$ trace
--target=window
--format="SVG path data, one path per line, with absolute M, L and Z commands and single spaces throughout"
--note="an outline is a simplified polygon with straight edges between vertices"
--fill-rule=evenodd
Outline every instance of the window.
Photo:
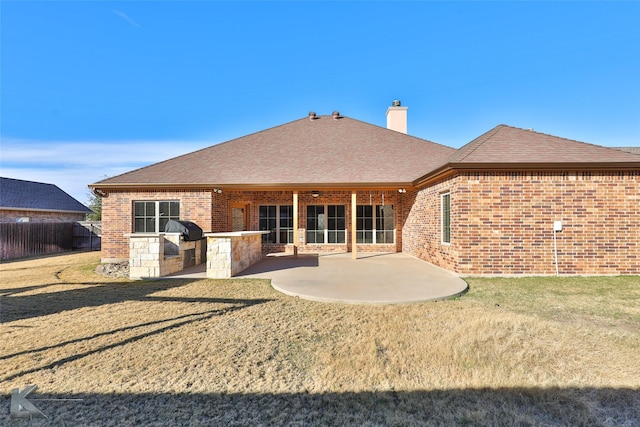
M 374 242 L 378 244 L 389 243 L 394 243 L 395 224 L 394 209 L 393 205 L 376 205 L 376 238 Z
M 346 239 L 346 228 L 345 205 L 330 205 L 326 207 L 328 212 L 327 219 L 327 232 L 327 243 L 345 243 Z
M 282 244 L 293 243 L 293 206 L 284 206 L 269 205 L 259 207 L 259 229 L 262 231 L 270 231 L 270 233 L 262 236 L 262 243 L 278 243 Z
M 356 207 L 356 243 L 373 244 L 395 243 L 395 222 L 394 209 L 393 205 L 360 205 Z
M 307 243 L 324 243 L 325 216 L 324 211 L 325 207 L 321 205 L 307 205 Z
M 307 243 L 320 243 L 343 244 L 346 242 L 346 226 L 345 205 L 307 205 Z
M 373 206 L 367 205 L 360 205 L 356 207 L 356 243 L 373 243 Z
M 446 193 L 441 195 L 441 227 L 442 243 L 450 243 L 451 241 L 450 229 L 451 225 L 450 214 L 450 193 Z
M 288 206 L 279 206 L 279 243 L 284 244 L 293 243 L 293 217 L 294 213 L 292 204 Z
M 276 243 L 276 235 L 277 237 L 276 228 L 277 221 L 276 214 L 277 206 L 259 206 L 259 231 L 270 231 L 270 233 L 262 236 L 262 243 Z
M 178 220 L 180 216 L 180 203 L 177 201 L 134 201 L 134 233 L 155 233 L 164 232 L 165 227 L 169 220 Z

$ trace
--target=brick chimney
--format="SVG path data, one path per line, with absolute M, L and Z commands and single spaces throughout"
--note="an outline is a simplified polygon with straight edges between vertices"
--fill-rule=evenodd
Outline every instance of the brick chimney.
M 387 127 L 388 129 L 407 134 L 407 111 L 408 107 L 402 107 L 400 100 L 394 100 L 391 105 L 387 110 L 386 114 L 387 122 Z

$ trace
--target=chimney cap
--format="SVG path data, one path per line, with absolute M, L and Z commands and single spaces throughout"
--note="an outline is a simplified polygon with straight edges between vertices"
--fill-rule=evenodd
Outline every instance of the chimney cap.
M 401 101 L 399 100 L 393 100 L 392 102 L 392 106 L 395 107 L 397 107 L 401 106 Z

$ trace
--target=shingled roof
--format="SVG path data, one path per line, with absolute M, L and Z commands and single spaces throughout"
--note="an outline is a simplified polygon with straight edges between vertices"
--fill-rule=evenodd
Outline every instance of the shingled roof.
M 446 163 L 453 166 L 474 165 L 513 165 L 518 164 L 526 167 L 543 164 L 547 165 L 562 164 L 566 165 L 581 164 L 587 166 L 610 164 L 608 165 L 628 166 L 634 163 L 636 167 L 640 166 L 637 156 L 611 148 L 581 142 L 524 129 L 503 125 L 499 125 L 459 149 L 447 159 Z
M 346 117 L 316 116 L 301 119 L 174 158 L 95 183 L 90 186 L 99 189 L 139 187 L 193 187 L 226 186 L 249 187 L 302 187 L 306 186 L 349 187 L 365 186 L 421 185 L 447 170 L 476 168 L 480 169 L 601 168 L 615 169 L 624 168 L 640 169 L 639 156 L 616 149 L 595 145 L 505 125 L 499 125 L 457 150 L 429 141 Z
M 343 116 L 336 118 L 326 115 L 319 115 L 314 118 L 307 117 L 139 169 L 92 184 L 94 188 L 185 186 L 363 186 L 408 184 L 428 171 L 439 165 L 456 150 L 449 147 Z
M 632 153 L 633 154 L 640 155 L 640 146 L 636 147 L 614 147 L 615 149 L 620 150 L 626 152 Z
M 25 210 L 59 212 L 86 213 L 91 213 L 92 211 L 74 198 L 55 185 L 51 184 L 7 178 L 2 177 L 0 180 L 0 209 Z
M 531 129 L 522 129 L 501 124 L 468 143 L 449 156 L 442 164 L 428 172 L 420 178 L 414 181 L 414 185 L 421 186 L 438 177 L 453 170 L 468 169 L 532 170 L 549 169 L 627 169 L 640 170 L 640 159 L 638 155 L 616 149 L 577 141 L 537 132 Z

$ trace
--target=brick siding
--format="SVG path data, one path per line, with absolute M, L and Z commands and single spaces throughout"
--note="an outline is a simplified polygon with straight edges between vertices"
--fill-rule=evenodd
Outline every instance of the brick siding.
M 153 191 L 109 191 L 108 197 L 102 198 L 102 262 L 109 262 L 129 259 L 129 242 L 125 234 L 133 233 L 133 201 L 149 201 L 176 200 L 180 201 L 180 219 L 192 221 L 201 227 L 204 232 L 212 232 L 211 200 L 213 192 L 202 190 L 177 190 Z
M 600 274 L 604 275 L 640 274 L 640 171 L 595 172 L 465 172 L 421 190 L 409 212 L 404 230 L 404 251 L 417 257 L 462 274 L 501 275 L 542 275 L 555 274 L 553 235 L 553 221 L 562 221 L 563 230 L 557 233 L 558 265 L 560 274 Z M 440 193 L 451 191 L 451 245 L 441 243 L 440 229 Z
M 351 251 L 351 191 L 334 191 L 321 191 L 320 197 L 314 198 L 309 191 L 300 191 L 298 197 L 299 236 L 304 242 L 297 247 L 300 253 L 338 253 Z M 231 226 L 229 222 L 229 206 L 236 203 L 249 205 L 249 229 L 258 231 L 259 223 L 259 205 L 293 205 L 293 191 L 235 191 L 215 195 L 215 200 L 219 201 L 216 218 L 214 222 L 220 219 L 219 225 L 226 227 L 216 231 L 228 231 Z M 306 207 L 310 205 L 345 205 L 345 211 L 347 234 L 345 244 L 306 244 L 305 240 L 307 215 Z M 395 205 L 396 224 L 401 224 L 398 207 L 403 196 L 392 190 L 363 190 L 357 192 L 357 204 L 363 205 L 371 203 L 375 205 L 382 203 L 382 194 L 385 194 L 385 204 Z M 396 252 L 401 250 L 401 231 L 397 229 L 395 244 L 358 244 L 357 252 Z M 262 246 L 265 253 L 293 251 L 292 245 L 272 244 L 266 244 Z
M 396 243 L 386 245 L 357 245 L 358 252 L 393 252 L 402 251 L 434 264 L 461 274 L 496 275 L 544 275 L 555 274 L 553 242 L 553 221 L 563 221 L 563 230 L 557 233 L 559 274 L 640 274 L 640 172 L 463 172 L 417 191 L 409 190 L 402 195 L 395 190 L 361 190 L 356 193 L 358 205 L 381 204 L 383 192 L 386 204 L 395 205 Z M 195 221 L 206 232 L 222 232 L 231 230 L 230 206 L 243 203 L 249 207 L 248 230 L 258 230 L 260 205 L 293 205 L 292 191 L 225 191 L 221 194 L 202 190 L 170 190 L 164 191 L 112 191 L 103 201 L 103 222 L 102 253 L 103 261 L 128 258 L 129 241 L 124 235 L 132 232 L 133 200 L 181 200 L 181 219 Z M 304 243 L 297 246 L 300 252 L 343 252 L 351 250 L 351 190 L 321 191 L 319 198 L 313 198 L 310 191 L 300 190 L 299 195 L 299 236 Z M 346 244 L 304 244 L 306 229 L 306 205 L 344 205 L 347 231 Z M 441 243 L 441 194 L 446 192 L 451 194 L 451 244 Z M 292 245 L 263 245 L 264 252 L 292 251 Z
M 249 207 L 248 230 L 259 230 L 259 205 L 293 205 L 293 191 L 225 191 L 218 193 L 206 191 L 173 190 L 175 191 L 112 191 L 103 201 L 103 218 L 102 253 L 103 263 L 128 258 L 129 244 L 125 234 L 132 232 L 133 214 L 133 201 L 152 200 L 181 200 L 181 219 L 190 220 L 202 227 L 204 232 L 225 232 L 231 230 L 231 206 L 244 205 Z M 300 191 L 298 196 L 299 210 L 299 236 L 304 240 L 306 229 L 306 205 L 345 205 L 347 231 L 346 244 L 299 244 L 299 252 L 345 252 L 351 250 L 351 190 L 344 191 L 322 191 L 318 198 L 313 198 L 310 191 Z M 385 196 L 385 204 L 393 204 L 395 209 L 396 224 L 403 224 L 402 214 L 405 204 L 402 200 L 406 197 L 393 190 L 362 190 L 357 193 L 357 204 L 381 204 L 383 192 Z M 357 251 L 362 252 L 398 252 L 402 246 L 402 234 L 398 227 L 395 244 L 358 244 Z M 292 251 L 293 245 L 275 244 L 266 244 L 263 248 L 265 253 Z
M 0 222 L 15 222 L 21 218 L 29 218 L 29 222 L 46 223 L 71 222 L 84 221 L 87 215 L 82 213 L 60 212 L 52 212 L 32 211 L 26 210 L 22 211 L 14 210 L 4 210 L 0 209 Z

